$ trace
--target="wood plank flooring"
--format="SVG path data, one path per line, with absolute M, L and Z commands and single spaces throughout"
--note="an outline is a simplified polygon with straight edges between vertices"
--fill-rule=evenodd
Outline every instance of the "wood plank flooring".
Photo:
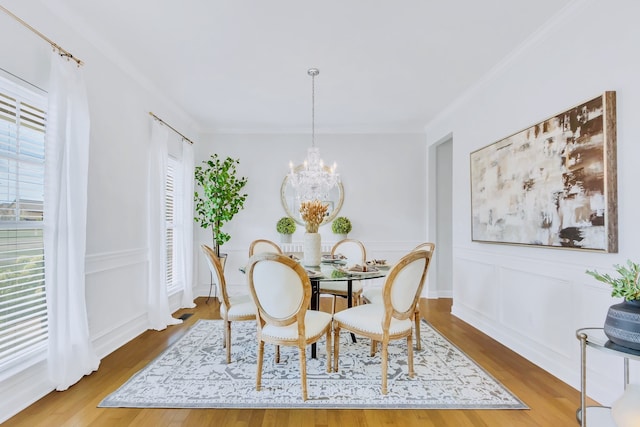
M 507 387 L 529 406 L 529 410 L 309 410 L 265 409 L 162 409 L 97 408 L 98 403 L 185 333 L 189 326 L 201 318 L 219 318 L 218 304 L 211 299 L 207 305 L 204 298 L 198 298 L 196 309 L 182 310 L 174 314 L 178 317 L 184 313 L 194 313 L 181 325 L 173 326 L 164 331 L 147 331 L 102 360 L 99 370 L 64 392 L 52 392 L 3 424 L 7 427 L 20 426 L 30 427 L 143 426 L 161 427 L 194 426 L 258 426 L 265 427 L 302 426 L 423 427 L 536 426 L 553 427 L 578 425 L 575 419 L 575 411 L 579 403 L 579 395 L 577 391 L 450 314 L 451 299 L 421 300 L 422 314 L 432 325 Z

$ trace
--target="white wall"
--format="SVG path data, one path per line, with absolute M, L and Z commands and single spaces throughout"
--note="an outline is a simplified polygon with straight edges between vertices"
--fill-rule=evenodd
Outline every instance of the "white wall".
M 354 229 L 348 236 L 364 241 L 369 257 L 394 260 L 426 238 L 426 223 L 424 219 L 426 208 L 426 148 L 423 135 L 415 134 L 341 134 L 316 134 L 316 145 L 320 148 L 322 160 L 329 164 L 337 162 L 344 188 L 344 203 L 339 215 L 350 217 Z M 311 143 L 310 134 L 284 134 L 247 134 L 205 135 L 195 148 L 197 165 L 214 153 L 224 157 L 229 156 L 240 159 L 239 175 L 248 177 L 247 191 L 248 197 L 244 208 L 225 228 L 233 238 L 220 249 L 229 255 L 225 272 L 228 283 L 233 286 L 245 286 L 245 278 L 237 269 L 247 261 L 249 244 L 253 239 L 264 238 L 279 242 L 279 236 L 275 228 L 277 220 L 286 214 L 280 202 L 280 190 L 282 182 L 289 169 L 289 161 L 298 164 L 302 162 Z M 206 295 L 209 289 L 210 277 L 202 253 L 198 249 L 199 259 L 198 273 L 199 294 Z M 211 244 L 210 230 L 202 230 L 198 226 L 194 240 L 197 245 L 204 243 Z M 323 242 L 336 242 L 329 225 L 320 227 Z M 303 241 L 304 227 L 299 225 L 293 237 L 294 241 Z
M 18 0 L 5 0 L 4 6 L 85 62 L 83 69 L 87 88 L 91 118 L 90 160 L 88 182 L 88 216 L 86 273 L 86 295 L 91 336 L 98 355 L 102 357 L 121 346 L 147 328 L 146 309 L 147 261 L 146 224 L 147 153 L 150 127 L 149 111 L 153 111 L 189 136 L 197 136 L 191 122 L 167 103 L 159 91 L 154 90 L 139 76 L 134 78 L 123 70 L 127 65 L 115 53 L 103 54 L 99 48 L 101 40 L 85 38 L 60 19 L 43 4 Z M 51 47 L 0 11 L 0 68 L 45 89 L 47 85 Z M 46 381 L 45 367 L 42 363 L 10 378 L 0 379 L 0 422 L 20 410 L 51 390 Z
M 586 268 L 609 272 L 613 263 L 623 263 L 628 257 L 637 261 L 640 250 L 640 232 L 636 224 L 640 204 L 636 188 L 640 178 L 637 161 L 640 157 L 640 129 L 637 125 L 640 101 L 640 57 L 637 53 L 640 34 L 637 18 L 640 14 L 640 3 L 635 0 L 619 0 L 607 1 L 587 0 L 575 2 L 474 88 L 426 128 L 428 143 L 433 144 L 449 134 L 453 134 L 453 216 L 454 314 L 487 333 L 571 385 L 579 387 L 579 344 L 574 332 L 581 327 L 603 325 L 608 306 L 618 301 L 609 296 L 610 290 L 585 274 Z M 619 253 L 607 254 L 555 249 L 484 244 L 471 242 L 469 163 L 470 152 L 503 138 L 608 90 L 617 92 Z M 618 358 L 592 352 L 588 353 L 589 367 L 589 394 L 604 403 L 609 403 L 622 393 L 622 360 Z M 636 368 L 635 381 L 640 378 Z

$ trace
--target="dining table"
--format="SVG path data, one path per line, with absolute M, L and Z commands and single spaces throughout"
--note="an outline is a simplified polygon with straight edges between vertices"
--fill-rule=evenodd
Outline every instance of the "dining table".
M 320 282 L 346 282 L 347 286 L 347 308 L 353 307 L 352 293 L 353 287 L 353 282 L 359 280 L 368 280 L 386 277 L 389 267 L 388 265 L 380 265 L 350 266 L 339 256 L 332 256 L 328 254 L 323 254 L 321 264 L 317 266 L 303 266 L 310 280 L 312 291 L 310 306 L 312 310 L 320 310 Z M 302 254 L 298 253 L 286 253 L 286 255 L 298 260 L 302 260 Z M 311 344 L 311 357 L 316 359 L 316 344 Z M 356 342 L 355 334 L 351 333 L 352 341 Z M 246 272 L 243 266 L 239 271 Z M 361 271 L 363 266 L 365 271 Z
M 320 282 L 346 282 L 347 286 L 347 308 L 353 307 L 352 293 L 353 287 L 353 282 L 359 280 L 368 280 L 386 277 L 389 267 L 385 265 L 348 266 L 343 259 L 324 254 L 320 266 L 304 266 L 311 283 L 312 291 L 310 306 L 312 310 L 320 310 Z M 312 343 L 312 358 L 316 358 L 316 346 Z M 286 254 L 293 257 L 297 257 L 301 254 Z M 351 333 L 352 341 L 356 341 L 355 335 Z M 366 271 L 361 272 L 363 266 Z

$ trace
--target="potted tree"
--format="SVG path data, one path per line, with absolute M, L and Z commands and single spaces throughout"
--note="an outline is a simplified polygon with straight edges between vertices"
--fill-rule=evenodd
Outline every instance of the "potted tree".
M 241 192 L 247 182 L 247 177 L 237 177 L 237 167 L 239 160 L 228 157 L 222 161 L 217 154 L 213 154 L 209 160 L 203 162 L 204 166 L 195 166 L 195 180 L 200 187 L 201 193 L 196 189 L 195 194 L 195 210 L 197 215 L 195 219 L 204 229 L 211 227 L 213 242 L 213 248 L 217 256 L 220 257 L 220 246 L 229 241 L 231 236 L 222 230 L 223 225 L 231 220 L 244 206 L 247 194 Z
M 640 285 L 639 281 L 640 271 L 640 265 L 629 260 L 625 265 L 613 265 L 620 277 L 613 277 L 608 274 L 601 274 L 596 271 L 587 270 L 586 273 L 592 276 L 597 280 L 610 285 L 612 289 L 611 296 L 625 298 L 621 303 L 612 305 L 608 311 L 604 327 L 604 331 L 610 341 L 616 344 L 633 349 L 640 350 Z
M 292 218 L 287 216 L 288 217 L 283 217 L 277 222 L 276 229 L 280 235 L 281 239 L 281 243 L 291 243 L 292 239 L 292 234 L 296 231 L 296 226 L 295 222 Z
M 336 234 L 339 241 L 347 238 L 348 233 L 352 230 L 352 225 L 350 221 L 347 217 L 342 216 L 336 218 L 332 223 L 332 231 Z

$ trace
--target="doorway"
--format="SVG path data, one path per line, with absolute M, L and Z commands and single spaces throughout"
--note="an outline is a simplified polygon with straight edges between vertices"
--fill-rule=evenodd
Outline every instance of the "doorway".
M 435 240 L 436 248 L 433 269 L 431 276 L 432 284 L 429 288 L 429 298 L 449 298 L 453 297 L 452 266 L 452 202 L 453 136 L 449 135 L 429 147 L 429 159 L 431 183 L 429 187 L 429 235 Z

